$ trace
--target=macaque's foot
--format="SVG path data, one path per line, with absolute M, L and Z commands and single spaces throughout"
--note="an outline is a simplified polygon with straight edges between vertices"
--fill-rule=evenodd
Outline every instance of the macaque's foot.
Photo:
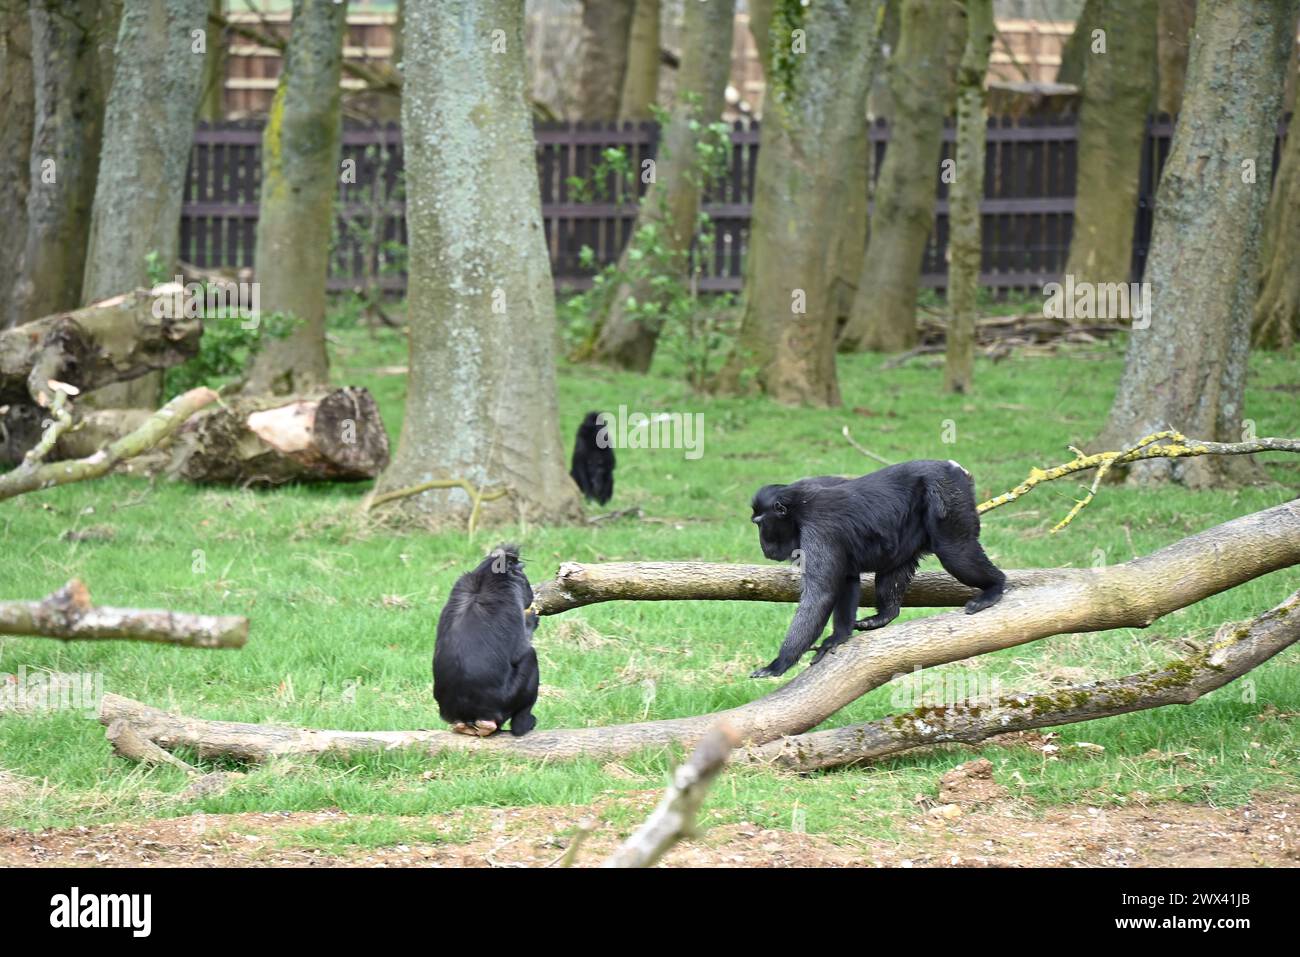
M 536 725 L 536 717 L 530 713 L 526 715 L 517 715 L 512 718 L 510 722 L 510 732 L 512 736 L 519 737 L 524 735 L 533 730 Z
M 779 657 L 770 663 L 762 668 L 753 671 L 749 677 L 753 678 L 779 677 L 792 667 L 793 662 L 785 662 Z
M 486 737 L 498 731 L 498 723 L 490 720 L 477 720 L 471 723 L 467 722 L 454 722 L 451 727 L 451 732 L 473 736 Z
M 856 621 L 853 628 L 858 631 L 866 631 L 873 630 L 885 627 L 897 617 L 898 613 L 895 612 L 891 614 L 883 613 L 882 612 L 868 618 Z
M 966 603 L 964 611 L 968 614 L 974 614 L 986 609 L 997 603 L 1003 597 L 1004 587 L 984 589 L 980 594 Z
M 828 654 L 832 653 L 850 637 L 846 635 L 838 637 L 833 636 L 827 639 L 819 646 L 814 649 L 815 654 L 809 666 L 815 665 Z

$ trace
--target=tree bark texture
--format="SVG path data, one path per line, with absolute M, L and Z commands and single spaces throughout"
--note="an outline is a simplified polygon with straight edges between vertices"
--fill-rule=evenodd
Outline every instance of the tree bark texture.
M 554 293 L 542 226 L 531 117 L 524 96 L 522 7 L 506 0 L 461 4 L 445 0 L 407 8 L 403 102 L 410 268 L 408 291 L 410 363 L 404 424 L 395 457 L 377 485 L 381 493 L 439 478 L 462 478 L 481 488 L 506 486 L 513 494 L 486 505 L 484 517 L 525 515 L 537 521 L 569 520 L 580 514 L 576 488 L 569 476 L 559 433 Z M 428 522 L 464 525 L 473 504 L 461 489 L 427 491 L 392 507 Z
M 193 31 L 207 27 L 208 0 L 125 0 L 114 55 L 114 73 L 105 113 L 104 132 L 86 252 L 81 294 L 83 304 L 112 296 L 123 290 L 149 285 L 147 257 L 152 253 L 170 278 L 177 258 L 181 206 L 205 56 L 194 51 Z M 159 376 L 145 376 L 129 384 L 113 386 L 90 397 L 90 403 L 103 407 L 130 406 L 156 407 L 160 385 Z
M 768 81 L 764 107 L 763 148 L 759 153 L 738 347 L 723 373 L 723 387 L 736 391 L 752 370 L 759 386 L 770 397 L 788 404 L 835 406 L 841 402 L 835 366 L 836 334 L 852 303 L 866 238 L 868 156 L 866 101 L 878 59 L 877 39 L 883 18 L 884 3 L 825 2 L 808 7 L 779 3 L 771 21 Z
M 966 0 L 964 7 L 967 22 L 966 43 L 958 74 L 955 175 L 949 191 L 949 251 L 948 290 L 949 334 L 946 343 L 945 390 L 965 394 L 972 389 L 975 332 L 982 253 L 982 219 L 980 206 L 984 195 L 987 118 L 984 87 L 995 27 L 991 0 Z
M 255 274 L 261 288 L 261 309 L 267 313 L 284 313 L 298 321 L 287 338 L 266 338 L 253 363 L 247 387 L 250 392 L 298 393 L 327 383 L 329 373 L 325 337 L 326 286 L 331 235 L 340 180 L 341 98 L 339 86 L 347 6 L 328 0 L 294 0 L 291 32 L 280 78 L 263 134 L 262 176 L 257 235 Z
M 1149 324 L 1131 332 L 1124 372 L 1098 446 L 1123 447 L 1139 437 L 1170 428 L 1211 441 L 1234 441 L 1251 436 L 1243 399 L 1256 286 L 1261 227 L 1267 200 L 1284 70 L 1290 54 L 1300 2 L 1200 0 L 1183 107 L 1160 182 L 1146 282 L 1150 283 Z M 1206 457 L 1197 459 L 1142 462 L 1129 467 L 1133 481 L 1176 480 L 1197 488 L 1254 475 L 1254 468 L 1246 457 Z
M 609 302 L 594 348 L 595 359 L 631 371 L 646 372 L 650 368 L 662 323 L 662 313 L 654 319 L 637 311 L 642 304 L 657 303 L 666 308 L 655 281 L 669 275 L 684 285 L 687 279 L 689 251 L 695 236 L 704 177 L 697 156 L 697 147 L 708 133 L 707 126 L 721 119 L 731 57 L 718 54 L 731 40 L 734 17 L 733 0 L 713 0 L 707 4 L 692 3 L 685 6 L 684 44 L 673 109 L 664 128 L 656 168 L 656 178 L 641 201 L 630 241 L 620 257 L 617 272 L 622 278 Z
M 1076 282 L 1102 283 L 1129 282 L 1132 270 L 1132 247 L 1142 156 L 1145 147 L 1147 116 L 1156 94 L 1156 24 L 1157 0 L 1102 0 L 1093 27 L 1104 31 L 1105 52 L 1094 52 L 1091 45 L 1086 53 L 1082 103 L 1078 132 L 1078 166 L 1073 227 L 1065 273 L 1073 276 Z
M 941 151 L 944 117 L 948 111 L 951 67 L 957 61 L 952 48 L 960 49 L 950 0 L 902 0 L 900 43 L 888 64 L 894 120 L 875 190 L 868 247 L 858 266 L 860 273 L 851 312 L 841 335 L 841 347 L 895 353 L 913 347 L 917 342 L 916 301 L 924 252 L 933 223 L 937 167 Z

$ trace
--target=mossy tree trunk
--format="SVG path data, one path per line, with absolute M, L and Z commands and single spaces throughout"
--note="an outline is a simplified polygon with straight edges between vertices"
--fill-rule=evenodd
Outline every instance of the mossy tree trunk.
M 11 238 L 25 236 L 27 215 L 26 208 L 29 179 L 29 160 L 33 129 L 34 99 L 31 34 L 27 3 L 16 0 L 0 0 L 0 183 L 8 184 L 0 190 L 0 218 Z M 0 331 L 12 323 L 11 302 L 21 260 L 22 243 L 12 240 L 0 243 Z
M 659 74 L 660 32 L 660 0 L 635 0 L 635 10 L 630 27 L 627 60 L 620 101 L 619 119 L 625 121 L 643 121 L 651 118 L 651 106 L 656 102 Z M 727 60 L 719 51 L 714 51 L 717 56 Z
M 1294 39 L 1299 0 L 1200 0 L 1190 56 L 1183 107 L 1160 183 L 1146 281 L 1150 283 L 1149 324 L 1131 332 L 1125 368 L 1107 423 L 1095 446 L 1116 449 L 1152 432 L 1172 428 L 1204 440 L 1237 441 L 1250 427 L 1244 407 L 1244 390 L 1262 223 L 1268 196 L 1273 150 L 1285 69 Z M 1180 481 L 1197 488 L 1255 474 L 1248 456 L 1208 457 L 1183 460 L 1156 460 L 1130 465 L 1130 476 L 1137 481 Z
M 1272 348 L 1290 348 L 1300 337 L 1300 264 L 1297 260 L 1297 252 L 1300 248 L 1300 125 L 1293 117 L 1286 139 L 1266 216 L 1263 237 L 1259 293 L 1254 306 L 1252 340 L 1256 345 Z
M 254 273 L 261 285 L 261 308 L 264 313 L 282 312 L 297 321 L 286 338 L 265 340 L 248 378 L 247 391 L 285 394 L 305 391 L 328 382 L 328 360 L 325 341 L 326 287 L 331 230 L 340 176 L 341 101 L 340 88 L 343 37 L 346 24 L 346 5 L 327 0 L 294 0 L 291 31 L 282 71 L 263 135 L 262 177 Z
M 985 83 L 995 26 L 991 0 L 965 0 L 964 9 L 967 23 L 965 47 L 958 74 L 955 174 L 949 193 L 949 262 L 947 295 L 949 316 L 946 347 L 945 390 L 964 394 L 971 390 L 973 377 L 974 332 L 982 257 L 981 216 L 980 207 L 984 192 L 986 135 L 987 127 Z
M 1071 243 L 1065 272 L 1079 282 L 1102 283 L 1129 282 L 1132 268 L 1132 246 L 1142 154 L 1146 137 L 1146 117 L 1156 94 L 1156 0 L 1106 0 L 1098 6 L 1094 27 L 1105 32 L 1087 50 L 1079 131 L 1076 196 Z
M 1181 111 L 1191 34 L 1196 12 L 1196 0 L 1158 0 L 1157 29 L 1158 87 L 1155 111 L 1174 115 Z
M 1096 20 L 1103 0 L 1086 0 L 1076 20 L 1074 29 L 1064 45 L 1056 79 L 1058 83 L 1082 86 L 1087 58 L 1091 55 L 1092 31 L 1097 25 Z
M 860 274 L 852 309 L 840 340 L 844 350 L 868 349 L 889 352 L 906 350 L 917 342 L 916 301 L 925 246 L 934 220 L 936 174 L 943 136 L 943 119 L 949 106 L 950 74 L 958 45 L 951 0 L 902 0 L 900 42 L 888 65 L 894 121 L 874 195 L 874 204 L 866 253 L 859 264 Z
M 95 189 L 105 105 L 99 69 L 101 29 L 113 33 L 112 7 L 93 0 L 32 0 L 30 16 L 34 86 L 34 123 L 29 161 L 25 237 L 18 240 L 23 250 L 11 306 L 11 324 L 24 323 L 80 304 L 87 236 Z M 101 12 L 111 21 L 101 24 Z
M 113 80 L 106 107 L 102 145 L 87 246 L 81 296 L 86 303 L 150 284 L 146 257 L 153 252 L 169 275 L 174 271 L 177 255 L 181 206 L 205 55 L 194 51 L 193 31 L 207 27 L 208 0 L 125 0 L 114 55 Z M 161 379 L 153 373 L 133 381 L 107 387 L 90 396 L 90 404 L 101 406 L 157 406 Z
M 724 106 L 734 11 L 733 0 L 713 0 L 707 3 L 690 3 L 685 7 L 684 44 L 674 104 L 662 136 L 655 178 L 641 202 L 630 240 L 621 257 L 616 271 L 621 278 L 608 303 L 593 350 L 595 360 L 642 373 L 651 365 L 666 306 L 662 283 L 666 276 L 684 284 L 688 271 L 688 258 L 698 218 L 704 175 L 698 157 L 699 146 L 708 133 L 708 125 L 719 121 Z M 647 308 L 659 308 L 656 314 L 647 313 Z
M 564 521 L 580 514 L 576 488 L 567 472 L 558 427 L 554 293 L 542 225 L 531 118 L 524 91 L 523 5 L 514 0 L 434 1 L 406 7 L 405 80 L 402 98 L 410 262 L 408 290 L 410 365 L 404 422 L 395 458 L 378 482 L 379 491 L 402 489 L 432 479 L 464 479 L 479 487 L 508 488 L 513 494 L 484 505 L 484 516 L 500 520 L 519 513 L 535 521 Z M 472 505 L 464 491 L 440 489 L 412 496 L 393 506 L 424 522 L 464 524 Z
M 841 317 L 847 313 L 865 241 L 867 185 L 866 101 L 876 66 L 883 2 L 820 2 L 809 7 L 779 2 L 771 19 L 768 80 L 755 189 L 754 210 L 746 264 L 741 327 L 736 351 L 723 371 L 721 385 L 730 390 L 738 389 L 752 370 L 763 392 L 783 403 L 823 406 L 839 405 L 840 396 L 835 367 L 835 339 Z
M 630 29 L 637 0 L 583 0 L 582 20 L 584 35 L 578 81 L 578 119 L 588 121 L 607 121 L 617 119 L 628 61 Z
M 205 25 L 207 50 L 205 58 L 201 97 L 198 118 L 209 123 L 220 121 L 224 116 L 224 87 L 226 64 L 226 52 L 223 29 L 209 22 Z M 225 0 L 209 0 L 210 13 L 222 17 Z

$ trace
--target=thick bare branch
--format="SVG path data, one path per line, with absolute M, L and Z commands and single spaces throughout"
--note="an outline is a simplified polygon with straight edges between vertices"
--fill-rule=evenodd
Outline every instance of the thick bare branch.
M 165 610 L 131 609 L 92 606 L 88 589 L 81 581 L 74 579 L 62 588 L 38 602 L 0 602 L 0 634 L 46 637 L 64 639 L 135 640 L 202 648 L 240 648 L 246 643 L 248 635 L 248 619 L 236 616 L 214 616 L 173 612 Z
M 554 578 L 535 587 L 534 611 L 541 615 L 553 615 L 579 607 L 614 600 L 738 600 L 776 602 L 798 602 L 800 595 L 800 571 L 789 565 L 716 564 L 703 562 L 638 562 L 586 564 L 565 561 Z M 977 592 L 940 571 L 918 572 L 908 589 L 902 604 L 911 607 L 954 607 L 963 605 Z M 1059 577 L 1060 569 L 1007 570 L 1009 588 L 1047 584 Z M 861 606 L 874 607 L 874 575 L 863 575 Z
M 1188 704 L 1244 675 L 1300 639 L 1300 594 L 1298 590 L 1277 606 L 1250 622 L 1224 624 L 1208 647 L 1188 657 L 1145 672 L 1036 693 L 1012 693 L 993 700 L 918 709 L 859 725 L 813 732 L 774 741 L 743 753 L 745 761 L 804 771 L 868 762 L 916 748 L 943 743 L 975 743 L 1000 734 L 1079 722 L 1175 704 Z
M 689 759 L 675 770 L 672 783 L 651 816 L 601 865 L 607 868 L 652 867 L 677 841 L 694 835 L 697 815 L 712 781 L 725 765 L 731 752 L 739 743 L 739 737 L 730 726 L 723 722 L 709 731 L 696 747 Z
M 811 729 L 857 698 L 900 674 L 1018 645 L 1056 634 L 1145 627 L 1164 615 L 1272 571 L 1300 563 L 1300 501 L 1293 501 L 1221 524 L 1132 562 L 1095 569 L 1057 569 L 1043 582 L 1011 587 L 1000 603 L 976 615 L 953 612 L 901 623 L 851 639 L 817 665 L 766 696 L 718 714 L 601 727 L 535 731 L 521 738 L 471 738 L 440 731 L 333 731 L 202 720 L 173 714 L 107 693 L 101 701 L 100 722 L 126 718 L 144 736 L 168 750 L 184 746 L 208 756 L 223 756 L 256 762 L 280 755 L 342 754 L 398 748 L 424 749 L 431 754 L 447 750 L 488 750 L 556 759 L 583 755 L 609 757 L 672 744 L 694 745 L 719 719 L 725 719 L 751 747 Z

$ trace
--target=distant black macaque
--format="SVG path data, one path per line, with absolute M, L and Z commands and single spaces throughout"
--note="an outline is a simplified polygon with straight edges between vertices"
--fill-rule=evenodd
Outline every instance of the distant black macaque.
M 509 722 L 511 735 L 522 736 L 534 728 L 536 720 L 531 710 L 538 696 L 539 680 L 537 657 L 530 640 L 539 618 L 529 610 L 534 598 L 516 545 L 503 545 L 493 550 L 474 570 L 459 577 L 439 618 L 433 661 L 433 691 L 442 719 L 451 724 L 454 732 L 483 736 L 491 735 Z
M 760 488 L 752 500 L 753 522 L 759 526 L 760 543 L 766 558 L 786 561 L 799 549 L 802 566 L 802 592 L 798 608 L 776 660 L 752 673 L 753 677 L 779 676 L 790 668 L 813 646 L 833 612 L 832 632 L 817 651 L 813 665 L 855 631 L 882 628 L 898 616 L 903 596 L 923 555 L 933 553 L 956 580 L 982 591 L 964 606 L 969 615 L 994 605 L 1005 592 L 1005 575 L 989 561 L 978 540 L 980 525 L 970 473 L 953 461 L 917 460 L 890 466 L 853 480 L 830 476 L 810 478 L 787 485 L 770 485 Z M 860 573 L 874 572 L 877 615 L 855 622 L 860 596 Z
M 615 456 L 607 431 L 600 421 L 600 412 L 587 413 L 577 432 L 570 474 L 587 500 L 603 505 L 611 499 L 614 487 Z

